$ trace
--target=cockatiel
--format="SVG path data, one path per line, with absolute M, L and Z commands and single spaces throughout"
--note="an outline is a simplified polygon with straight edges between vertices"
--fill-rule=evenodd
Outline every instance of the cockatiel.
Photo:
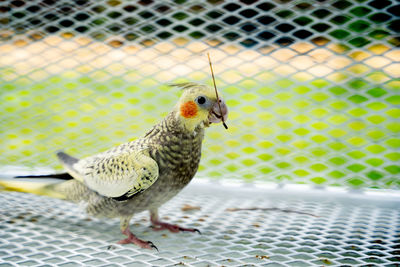
M 39 188 L 32 189 L 19 183 L 13 188 L 12 183 L 0 183 L 11 189 L 56 197 L 75 202 L 85 203 L 86 211 L 91 216 L 111 218 L 120 217 L 120 227 L 123 234 L 128 237 L 117 243 L 124 244 L 132 243 L 144 248 L 156 248 L 152 242 L 139 239 L 129 230 L 129 223 L 133 215 L 149 209 L 151 222 L 154 230 L 161 230 L 166 229 L 172 232 L 187 231 L 195 232 L 199 230 L 185 228 L 159 221 L 158 208 L 173 197 L 185 187 L 194 176 L 199 166 L 204 129 L 212 123 L 224 122 L 228 115 L 228 109 L 223 99 L 218 96 L 216 89 L 203 85 L 192 83 L 177 84 L 183 91 L 178 102 L 171 112 L 160 122 L 154 126 L 142 137 L 131 142 L 125 143 L 101 153 L 82 159 L 78 159 L 61 152 L 57 153 L 58 158 L 66 169 L 67 173 L 53 175 L 29 176 L 22 177 L 54 177 L 67 180 L 59 183 L 48 184 Z

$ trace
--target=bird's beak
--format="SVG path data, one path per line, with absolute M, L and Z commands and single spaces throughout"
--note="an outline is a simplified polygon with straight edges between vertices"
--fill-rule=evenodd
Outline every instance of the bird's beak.
M 208 116 L 209 122 L 213 123 L 217 123 L 222 122 L 222 118 L 223 116 L 223 120 L 226 121 L 228 117 L 228 110 L 227 106 L 225 102 L 222 98 L 219 98 L 219 105 L 216 101 L 215 103 L 212 107 Z

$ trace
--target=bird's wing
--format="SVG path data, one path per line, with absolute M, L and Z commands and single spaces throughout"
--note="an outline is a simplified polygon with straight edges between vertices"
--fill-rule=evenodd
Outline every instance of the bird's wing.
M 69 173 L 77 180 L 83 182 L 91 189 L 106 197 L 119 198 L 119 197 L 128 198 L 135 194 L 144 190 L 151 186 L 158 179 L 158 164 L 149 155 L 148 150 L 137 150 L 123 151 L 113 150 L 80 160 L 75 159 L 62 152 L 57 153 L 60 160 Z

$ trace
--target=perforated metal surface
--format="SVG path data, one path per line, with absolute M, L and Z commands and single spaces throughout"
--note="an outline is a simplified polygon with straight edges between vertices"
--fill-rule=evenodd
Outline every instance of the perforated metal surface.
M 7 172 L 11 165 L 20 167 L 62 169 L 53 155 L 55 151 L 62 149 L 78 157 L 88 156 L 140 136 L 174 106 L 178 92 L 164 85 L 171 82 L 192 81 L 211 83 L 205 52 L 211 52 L 218 84 L 230 108 L 229 131 L 225 132 L 220 126 L 209 129 L 205 143 L 203 160 L 198 177 L 229 178 L 272 181 L 276 183 L 301 183 L 350 187 L 399 188 L 399 98 L 400 56 L 398 31 L 400 7 L 396 1 L 347 1 L 246 1 L 97 1 L 29 1 L 16 0 L 0 2 L 0 168 Z
M 400 266 L 400 195 L 388 191 L 377 193 L 353 193 L 325 190 L 299 190 L 295 188 L 281 188 L 254 186 L 229 186 L 197 181 L 161 209 L 161 214 L 164 220 L 200 229 L 203 235 L 188 233 L 172 234 L 168 232 L 154 232 L 149 227 L 148 214 L 144 213 L 135 216 L 131 228 L 140 238 L 153 241 L 161 252 L 139 249 L 131 245 L 121 246 L 114 243 L 123 237 L 119 232 L 119 220 L 105 220 L 89 219 L 73 204 L 48 198 L 19 193 L 3 192 L 0 196 L 0 266 L 75 266 L 79 265 L 94 266 L 245 266 Z M 252 208 L 252 207 L 288 209 L 310 213 L 317 216 L 277 211 L 226 211 L 232 208 Z M 184 205 L 198 206 L 201 210 L 181 211 Z

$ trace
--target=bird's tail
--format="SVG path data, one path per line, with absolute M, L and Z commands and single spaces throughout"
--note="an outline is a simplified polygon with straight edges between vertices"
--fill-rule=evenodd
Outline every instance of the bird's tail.
M 30 193 L 38 195 L 42 195 L 52 197 L 54 198 L 65 199 L 64 195 L 54 190 L 54 185 L 58 183 L 40 182 L 27 181 L 5 180 L 0 180 L 0 190 L 21 192 Z
M 68 173 L 56 173 L 58 174 L 54 174 L 38 175 L 24 175 L 16 176 L 13 178 L 51 178 L 65 180 L 69 180 L 74 178 Z

